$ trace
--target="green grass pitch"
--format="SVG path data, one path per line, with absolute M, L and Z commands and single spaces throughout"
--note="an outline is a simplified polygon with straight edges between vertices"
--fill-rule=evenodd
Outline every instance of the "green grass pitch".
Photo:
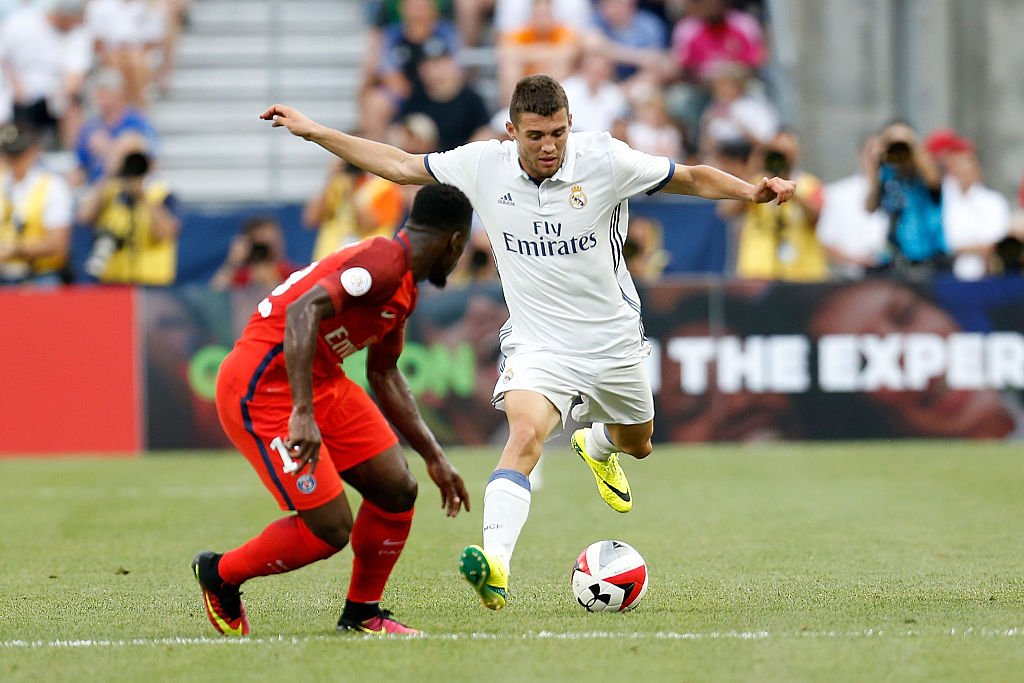
M 254 634 L 238 641 L 218 636 L 208 624 L 188 565 L 196 550 L 227 550 L 252 536 L 280 514 L 243 459 L 235 454 L 158 454 L 140 459 L 0 459 L 0 680 L 201 680 L 536 681 L 1019 680 L 1024 668 L 1024 451 L 1017 444 L 882 443 L 681 448 L 661 446 L 644 462 L 625 462 L 636 502 L 628 516 L 614 513 L 599 499 L 590 472 L 563 447 L 546 450 L 542 481 L 514 559 L 510 605 L 498 614 L 484 610 L 455 570 L 462 546 L 479 541 L 482 487 L 497 458 L 495 450 L 452 450 L 450 456 L 469 484 L 474 510 L 453 520 L 442 517 L 437 492 L 414 453 L 409 460 L 421 485 L 412 535 L 385 594 L 384 605 L 428 635 L 414 639 L 367 638 L 334 634 L 350 571 L 351 551 L 291 574 L 254 580 L 243 589 Z M 568 588 L 568 572 L 578 552 L 592 540 L 624 539 L 645 555 L 651 576 L 648 593 L 634 613 L 588 614 L 572 601 Z

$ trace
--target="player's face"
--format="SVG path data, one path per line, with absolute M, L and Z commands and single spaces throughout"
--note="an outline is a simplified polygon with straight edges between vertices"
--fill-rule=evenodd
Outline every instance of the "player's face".
M 961 330 L 946 312 L 904 287 L 892 283 L 875 281 L 848 287 L 833 296 L 811 321 L 811 332 L 817 337 L 826 334 L 871 334 L 882 336 L 893 334 L 928 333 L 946 337 Z M 883 387 L 871 393 L 871 397 L 892 411 L 903 428 L 910 432 L 923 435 L 989 437 L 1003 436 L 1012 425 L 998 394 L 991 390 L 968 390 L 950 388 L 941 376 L 932 379 L 924 391 L 894 391 Z
M 563 109 L 550 116 L 541 116 L 534 113 L 524 112 L 519 115 L 517 123 L 507 123 L 507 131 L 511 137 L 517 141 L 520 162 L 524 170 L 531 176 L 538 179 L 544 179 L 552 177 L 560 167 L 563 159 L 567 137 L 571 124 L 571 116 Z

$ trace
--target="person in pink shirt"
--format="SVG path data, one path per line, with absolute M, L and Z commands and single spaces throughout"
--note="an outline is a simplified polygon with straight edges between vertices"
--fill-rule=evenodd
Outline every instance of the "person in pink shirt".
M 762 30 L 756 18 L 745 12 L 731 8 L 726 0 L 685 0 L 686 15 L 676 23 L 672 33 L 671 50 L 679 80 L 669 90 L 669 106 L 674 116 L 683 123 L 690 139 L 695 139 L 701 115 L 709 100 L 709 81 L 718 64 L 725 62 L 741 64 L 755 72 L 766 60 L 766 47 Z

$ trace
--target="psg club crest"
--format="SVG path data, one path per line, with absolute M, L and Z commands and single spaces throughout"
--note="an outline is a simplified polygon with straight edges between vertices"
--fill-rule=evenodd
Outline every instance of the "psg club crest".
M 581 209 L 587 205 L 587 197 L 580 185 L 576 185 L 571 188 L 569 198 L 569 202 L 572 208 L 577 209 Z
M 304 494 L 310 494 L 316 489 L 317 483 L 315 477 L 312 475 L 307 473 L 300 476 L 296 481 L 296 485 L 299 491 Z

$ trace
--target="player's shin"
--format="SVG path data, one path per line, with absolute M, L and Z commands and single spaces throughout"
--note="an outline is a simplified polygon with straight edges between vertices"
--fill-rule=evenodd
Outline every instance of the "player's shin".
M 403 549 L 409 534 L 414 513 L 413 509 L 400 512 L 388 512 L 364 499 L 361 504 L 353 528 L 350 540 L 354 554 L 353 569 L 348 596 L 349 603 L 375 604 L 379 602 L 387 581 Z M 346 613 L 351 609 L 346 604 Z
M 261 534 L 239 547 L 224 554 L 220 559 L 218 569 L 223 581 L 237 586 L 250 578 L 288 572 L 333 555 L 339 550 L 317 537 L 296 514 L 275 521 L 266 527 Z
M 498 469 L 491 475 L 484 493 L 483 526 L 483 547 L 488 556 L 501 558 L 507 570 L 519 535 L 528 516 L 531 499 L 531 486 L 528 478 L 523 473 L 510 469 Z

